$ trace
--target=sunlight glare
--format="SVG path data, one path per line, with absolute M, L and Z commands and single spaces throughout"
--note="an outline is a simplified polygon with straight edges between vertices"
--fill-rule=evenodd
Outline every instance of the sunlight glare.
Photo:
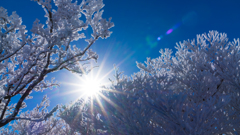
M 84 95 L 88 96 L 92 96 L 98 94 L 98 93 L 101 89 L 101 87 L 100 83 L 96 78 L 86 77 L 85 80 L 82 80 L 82 85 L 79 87 L 81 87 L 80 89 L 84 94 Z

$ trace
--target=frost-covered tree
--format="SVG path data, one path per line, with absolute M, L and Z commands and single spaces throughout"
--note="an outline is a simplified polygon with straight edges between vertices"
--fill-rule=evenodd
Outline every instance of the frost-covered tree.
M 46 14 L 47 20 L 45 24 L 41 24 L 39 20 L 36 19 L 31 30 L 31 33 L 27 33 L 26 27 L 22 24 L 22 20 L 14 11 L 12 15 L 8 16 L 7 10 L 0 6 L 0 74 L 0 122 L 0 128 L 13 120 L 22 119 L 26 121 L 23 128 L 28 125 L 35 127 L 32 123 L 25 120 L 39 121 L 46 120 L 58 107 L 54 108 L 50 113 L 45 113 L 40 115 L 35 111 L 39 110 L 37 106 L 34 111 L 29 114 L 28 113 L 17 116 L 22 108 L 26 107 L 24 100 L 32 98 L 30 95 L 33 90 L 37 91 L 41 91 L 52 86 L 57 85 L 57 83 L 52 81 L 46 81 L 45 78 L 50 73 L 64 69 L 81 74 L 90 70 L 84 63 L 86 61 L 93 60 L 97 60 L 98 56 L 97 54 L 89 49 L 99 37 L 104 38 L 110 37 L 111 32 L 108 30 L 114 25 L 111 21 L 111 19 L 107 20 L 102 18 L 103 11 L 102 9 L 104 5 L 102 0 L 83 0 L 79 5 L 77 1 L 73 2 L 70 0 L 54 0 L 52 5 L 52 0 L 33 0 L 42 6 Z M 71 45 L 72 41 L 77 41 L 85 38 L 88 45 L 82 46 Z M 91 35 L 92 37 L 87 40 L 83 32 L 90 26 L 91 26 L 93 32 Z M 14 104 L 9 104 L 10 102 L 16 95 L 21 95 L 20 99 Z M 26 130 L 29 134 L 36 131 L 32 130 Z M 51 127 L 43 127 L 44 131 Z M 52 8 L 55 3 L 56 9 Z
M 172 55 L 172 51 L 168 49 L 160 50 L 161 56 L 154 59 L 148 58 L 145 64 L 136 63 L 141 70 L 130 77 L 122 75 L 116 70 L 115 79 L 112 83 L 112 86 L 104 89 L 97 97 L 86 101 L 80 100 L 68 106 L 63 106 L 58 115 L 58 120 L 65 121 L 64 130 L 67 130 L 73 134 L 120 134 L 133 135 L 137 134 L 142 135 L 153 135 L 157 134 L 168 135 L 212 135 L 227 134 L 231 135 L 240 133 L 240 106 L 239 93 L 240 87 L 239 74 L 240 48 L 239 39 L 229 42 L 226 34 L 215 31 L 211 31 L 207 34 L 197 35 L 197 39 L 177 44 L 175 55 Z M 53 129 L 46 134 L 58 133 Z M 24 122 L 20 119 L 19 124 Z
M 153 59 L 148 58 L 145 64 L 136 63 L 141 70 L 130 77 L 122 76 L 117 72 L 115 81 L 108 91 L 104 91 L 96 98 L 92 100 L 89 108 L 90 112 L 88 113 L 91 117 L 87 116 L 85 117 L 92 119 L 92 125 L 96 124 L 95 117 L 99 120 L 97 125 L 102 124 L 102 126 L 87 126 L 95 131 L 99 130 L 104 131 L 108 134 L 140 134 L 144 135 L 149 134 L 159 134 L 190 135 L 194 134 L 198 135 L 207 134 L 205 135 L 216 134 L 240 134 L 240 129 L 239 124 L 240 120 L 239 113 L 240 115 L 239 88 L 239 71 L 240 50 L 239 39 L 229 42 L 226 34 L 215 31 L 211 31 L 207 34 L 197 35 L 197 39 L 177 44 L 175 55 L 172 55 L 172 51 L 168 49 L 160 51 L 161 55 L 159 58 Z

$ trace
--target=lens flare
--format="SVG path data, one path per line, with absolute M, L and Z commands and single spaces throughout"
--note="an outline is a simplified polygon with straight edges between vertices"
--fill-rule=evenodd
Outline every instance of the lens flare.
M 166 33 L 167 36 L 168 34 L 172 33 L 173 29 L 169 29 Z
M 170 34 L 176 29 L 180 27 L 181 25 L 194 26 L 196 25 L 198 21 L 198 17 L 196 12 L 194 11 L 190 11 L 192 12 L 189 12 L 183 16 L 181 21 L 175 24 L 172 28 L 168 29 L 166 33 L 165 34 L 165 35 L 169 35 Z M 157 38 L 158 41 L 163 40 L 161 39 L 165 36 L 162 35 L 158 37 Z

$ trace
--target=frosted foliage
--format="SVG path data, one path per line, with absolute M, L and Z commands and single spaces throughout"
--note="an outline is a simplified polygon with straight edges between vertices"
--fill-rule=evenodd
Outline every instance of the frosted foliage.
M 239 63 L 240 59 L 239 46 L 239 39 L 235 39 L 231 42 L 228 41 L 226 34 L 215 31 L 211 31 L 207 34 L 197 35 L 197 39 L 180 42 L 176 47 L 177 50 L 174 56 L 170 49 L 160 50 L 161 56 L 155 59 L 147 58 L 146 64 L 140 63 L 136 64 L 141 70 L 130 77 L 125 76 L 115 68 L 116 72 L 114 81 L 110 79 L 112 86 L 108 88 L 104 87 L 97 97 L 90 99 L 81 99 L 66 106 L 62 106 L 57 115 L 47 120 L 51 126 L 46 127 L 38 121 L 31 121 L 35 124 L 25 124 L 24 129 L 29 129 L 29 134 L 36 130 L 40 132 L 49 131 L 45 134 L 81 134 L 116 135 L 120 134 L 129 135 L 154 135 L 158 134 L 163 135 L 217 135 L 221 134 L 232 135 L 240 133 L 240 129 L 239 125 L 240 121 L 239 78 Z M 2 129 L 2 133 L 13 133 L 20 130 L 20 125 L 24 125 L 25 119 L 20 119 L 12 130 L 7 129 Z M 51 115 L 53 111 L 41 113 L 35 109 L 35 114 L 41 114 L 37 119 L 42 118 L 46 118 L 48 114 Z M 26 113 L 22 115 L 28 117 Z M 39 122 L 41 126 L 36 126 Z
M 19 134 L 30 135 L 49 134 L 49 131 L 56 132 L 55 130 L 58 130 L 58 133 L 63 133 L 69 130 L 68 127 L 65 128 L 67 129 L 62 129 L 63 126 L 67 126 L 65 123 L 63 120 L 57 119 L 53 117 L 51 117 L 47 120 L 48 115 L 52 115 L 52 113 L 56 111 L 57 107 L 55 108 L 54 108 L 49 114 L 46 108 L 49 106 L 49 101 L 47 97 L 45 95 L 41 103 L 35 107 L 32 111 L 28 111 L 20 114 L 20 117 L 15 117 L 20 120 L 18 120 L 13 123 L 8 124 L 9 128 L 11 125 L 11 130 L 8 129 L 10 128 L 1 129 L 2 134 L 15 135 Z M 46 120 L 40 120 L 42 118 Z
M 141 63 L 136 63 L 142 72 L 154 78 L 161 77 L 157 84 L 160 84 L 162 90 L 170 90 L 171 92 L 167 91 L 167 94 L 162 97 L 162 95 L 156 94 L 159 92 L 158 88 L 146 91 L 146 100 L 149 104 L 158 114 L 160 121 L 155 123 L 158 123 L 171 130 L 167 133 L 178 134 L 228 134 L 240 132 L 239 121 L 240 105 L 239 99 L 239 63 L 240 57 L 239 48 L 239 39 L 229 42 L 226 34 L 215 31 L 211 31 L 207 34 L 197 35 L 197 39 L 180 42 L 176 47 L 177 50 L 175 56 L 172 56 L 172 51 L 168 49 L 162 50 L 160 51 L 161 55 L 159 58 L 153 59 L 148 58 L 147 62 L 145 62 L 146 66 Z M 153 85 L 150 87 L 155 87 L 158 85 Z M 154 84 L 154 79 L 151 83 Z M 165 122 L 161 121 L 168 120 Z
M 141 70 L 130 77 L 122 76 L 116 69 L 115 81 L 111 80 L 112 85 L 108 90 L 100 92 L 99 96 L 91 101 L 87 108 L 91 110 L 89 117 L 91 124 L 86 125 L 85 129 L 91 129 L 91 131 L 98 131 L 107 132 L 104 134 L 123 134 L 130 135 L 135 134 L 144 135 L 148 134 L 153 135 L 157 134 L 168 135 L 210 135 L 227 134 L 231 135 L 240 133 L 240 129 L 239 124 L 240 120 L 239 116 L 240 110 L 238 73 L 239 75 L 239 39 L 229 42 L 228 40 L 226 34 L 211 31 L 207 34 L 197 35 L 197 40 L 190 40 L 177 44 L 176 48 L 177 50 L 175 56 L 170 49 L 160 50 L 161 56 L 155 59 L 148 58 L 145 64 L 136 63 Z M 78 108 L 84 104 L 83 102 L 81 105 L 75 104 Z M 95 124 L 103 126 L 92 126 Z M 97 117 L 98 122 L 94 121 Z
M 90 108 L 90 104 L 92 104 L 87 100 L 79 99 L 79 100 L 67 106 L 63 106 L 61 110 L 60 109 L 59 117 L 65 121 L 69 126 L 74 133 L 87 134 L 103 134 L 105 133 L 104 128 L 102 123 L 99 119 L 98 113 L 96 112 L 92 112 Z
M 49 73 L 65 69 L 76 73 L 81 74 L 90 70 L 85 62 L 91 60 L 97 60 L 98 56 L 96 53 L 89 49 L 99 37 L 104 38 L 110 37 L 111 32 L 108 30 L 114 25 L 109 18 L 109 22 L 102 18 L 103 11 L 102 9 L 104 5 L 102 0 L 84 0 L 79 4 L 70 0 L 33 0 L 43 7 L 47 21 L 42 25 L 38 19 L 33 23 L 30 36 L 27 32 L 26 27 L 22 23 L 22 19 L 14 12 L 9 17 L 6 9 L 0 6 L 0 72 L 1 76 L 0 85 L 0 128 L 16 118 L 19 111 L 26 106 L 23 100 L 32 98 L 30 95 L 33 90 L 40 91 L 59 84 L 53 80 L 49 81 L 44 79 Z M 84 32 L 90 25 L 93 31 L 92 36 L 88 39 L 85 37 Z M 86 45 L 71 45 L 72 41 L 77 41 L 81 39 L 86 39 Z M 21 95 L 21 97 L 16 104 L 9 104 L 12 98 L 17 95 Z M 51 8 L 54 3 L 56 8 Z M 83 16 L 85 19 L 79 19 Z

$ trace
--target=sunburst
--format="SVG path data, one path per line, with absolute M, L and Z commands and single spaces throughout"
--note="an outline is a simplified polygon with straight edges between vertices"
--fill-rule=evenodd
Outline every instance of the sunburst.
M 100 91 L 101 89 L 102 83 L 100 79 L 87 76 L 81 79 L 81 85 L 79 85 L 79 91 L 83 92 L 83 96 L 84 95 L 88 97 L 96 96 Z
M 104 116 L 108 118 L 107 113 L 104 108 L 104 105 L 100 102 L 103 100 L 107 101 L 108 103 L 114 107 L 119 111 L 123 111 L 122 108 L 112 101 L 106 96 L 101 92 L 106 91 L 114 93 L 119 93 L 119 91 L 112 89 L 107 86 L 110 86 L 112 84 L 109 80 L 105 79 L 116 69 L 114 68 L 110 69 L 107 73 L 103 74 L 101 72 L 106 61 L 107 56 L 105 56 L 100 67 L 98 68 L 98 72 L 96 73 L 93 72 L 94 70 L 89 73 L 90 74 L 85 74 L 82 76 L 81 77 L 76 74 L 74 76 L 78 78 L 74 78 L 73 82 L 77 82 L 75 83 L 73 83 L 61 82 L 67 85 L 73 86 L 77 86 L 77 89 L 73 90 L 70 91 L 72 92 L 66 92 L 69 94 L 74 94 L 79 95 L 78 99 L 74 100 L 76 101 L 83 98 L 86 100 L 90 101 L 91 105 L 90 104 L 90 109 L 93 113 L 94 111 L 94 109 L 93 102 L 97 103 L 101 109 Z M 133 52 L 128 55 L 120 62 L 116 65 L 118 67 L 134 54 L 134 52 Z M 104 88 L 101 86 L 106 86 L 109 88 Z M 98 77 L 101 76 L 101 78 Z M 71 103 L 74 104 L 74 102 Z M 105 82 L 107 81 L 108 83 Z

